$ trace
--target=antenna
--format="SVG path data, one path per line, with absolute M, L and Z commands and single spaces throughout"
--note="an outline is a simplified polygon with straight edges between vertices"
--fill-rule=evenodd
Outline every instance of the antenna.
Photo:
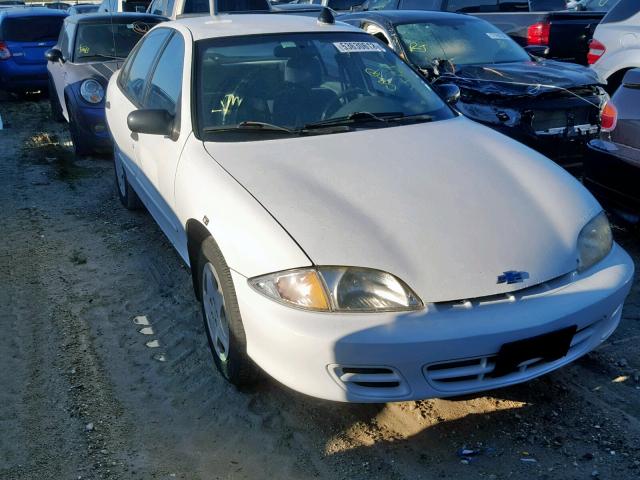
M 209 4 L 210 14 L 213 16 L 217 16 L 219 11 L 218 8 L 218 0 L 209 0 Z

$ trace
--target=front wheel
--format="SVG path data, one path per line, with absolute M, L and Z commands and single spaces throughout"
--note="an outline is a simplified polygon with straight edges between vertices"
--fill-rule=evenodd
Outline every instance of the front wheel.
M 50 106 L 53 120 L 60 123 L 64 122 L 65 120 L 55 86 L 55 85 L 51 78 L 49 78 L 49 94 Z
M 92 153 L 92 149 L 83 138 L 78 126 L 78 121 L 76 118 L 72 108 L 67 102 L 67 110 L 69 118 L 69 129 L 75 155 L 78 157 L 84 156 Z
M 138 210 L 142 205 L 137 194 L 128 181 L 125 169 L 114 147 L 114 169 L 116 184 L 116 190 L 121 203 L 129 210 Z
M 246 353 L 247 342 L 231 276 L 230 271 L 218 247 L 213 238 L 209 237 L 203 241 L 196 266 L 199 276 L 200 295 L 205 329 L 211 351 L 216 367 L 229 382 L 239 387 L 253 383 L 256 379 L 257 374 L 255 366 Z

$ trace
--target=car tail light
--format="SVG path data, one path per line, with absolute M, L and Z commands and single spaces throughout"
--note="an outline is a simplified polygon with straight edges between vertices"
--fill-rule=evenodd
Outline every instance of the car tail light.
M 527 45 L 534 45 L 549 46 L 550 24 L 545 22 L 539 22 L 529 26 L 527 32 Z
M 603 55 L 606 51 L 606 46 L 599 41 L 593 38 L 589 44 L 589 51 L 587 57 L 588 62 L 590 65 L 596 63 Z
M 11 57 L 11 53 L 8 47 L 4 42 L 0 42 L 0 60 L 6 60 L 10 58 Z
M 609 132 L 614 130 L 616 128 L 618 116 L 617 107 L 616 109 L 615 105 L 609 100 L 605 102 L 600 114 L 601 120 L 601 130 L 605 132 Z

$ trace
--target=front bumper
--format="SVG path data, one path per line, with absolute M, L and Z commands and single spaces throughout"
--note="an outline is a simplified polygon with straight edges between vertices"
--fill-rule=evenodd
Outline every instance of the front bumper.
M 387 402 L 462 395 L 519 383 L 551 371 L 572 361 L 596 347 L 614 331 L 620 321 L 622 306 L 631 286 L 634 268 L 631 259 L 621 247 L 615 244 L 612 253 L 595 267 L 582 274 L 573 273 L 549 283 L 498 298 L 492 297 L 456 304 L 430 304 L 424 311 L 408 313 L 352 314 L 335 314 L 301 311 L 273 302 L 252 289 L 242 275 L 232 272 L 240 309 L 247 337 L 248 354 L 260 367 L 277 380 L 293 389 L 312 396 L 337 401 L 360 402 Z M 533 364 L 523 370 L 492 379 L 486 371 L 503 344 L 540 335 L 576 325 L 578 330 L 568 354 L 556 361 Z
M 75 106 L 72 114 L 77 126 L 79 132 L 82 136 L 84 142 L 93 149 L 98 150 L 111 151 L 112 147 L 112 143 L 107 126 L 104 106 L 91 107 L 87 106 Z
M 584 184 L 591 192 L 605 204 L 611 208 L 635 215 L 640 215 L 640 162 L 640 150 L 601 140 L 595 140 L 589 143 L 588 150 L 585 160 Z

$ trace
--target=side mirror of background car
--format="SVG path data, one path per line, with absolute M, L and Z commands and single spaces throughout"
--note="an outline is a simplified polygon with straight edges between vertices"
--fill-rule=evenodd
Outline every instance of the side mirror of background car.
M 440 94 L 449 105 L 454 105 L 459 101 L 461 94 L 460 90 L 458 86 L 453 84 L 443 84 L 435 87 Z
M 527 52 L 528 53 L 533 56 L 538 57 L 546 57 L 548 56 L 550 51 L 548 46 L 538 45 L 530 45 L 525 47 L 524 47 Z
M 63 56 L 61 51 L 57 48 L 53 48 L 48 50 L 45 52 L 45 58 L 49 61 L 54 63 L 60 61 L 64 62 Z
M 156 135 L 170 136 L 173 131 L 173 122 L 174 118 L 168 111 L 159 109 L 144 109 L 142 110 L 136 110 L 130 113 L 127 118 L 127 123 L 128 127 L 132 132 L 137 133 Z
M 640 69 L 632 69 L 627 71 L 623 78 L 623 82 L 624 87 L 634 89 L 640 89 Z

